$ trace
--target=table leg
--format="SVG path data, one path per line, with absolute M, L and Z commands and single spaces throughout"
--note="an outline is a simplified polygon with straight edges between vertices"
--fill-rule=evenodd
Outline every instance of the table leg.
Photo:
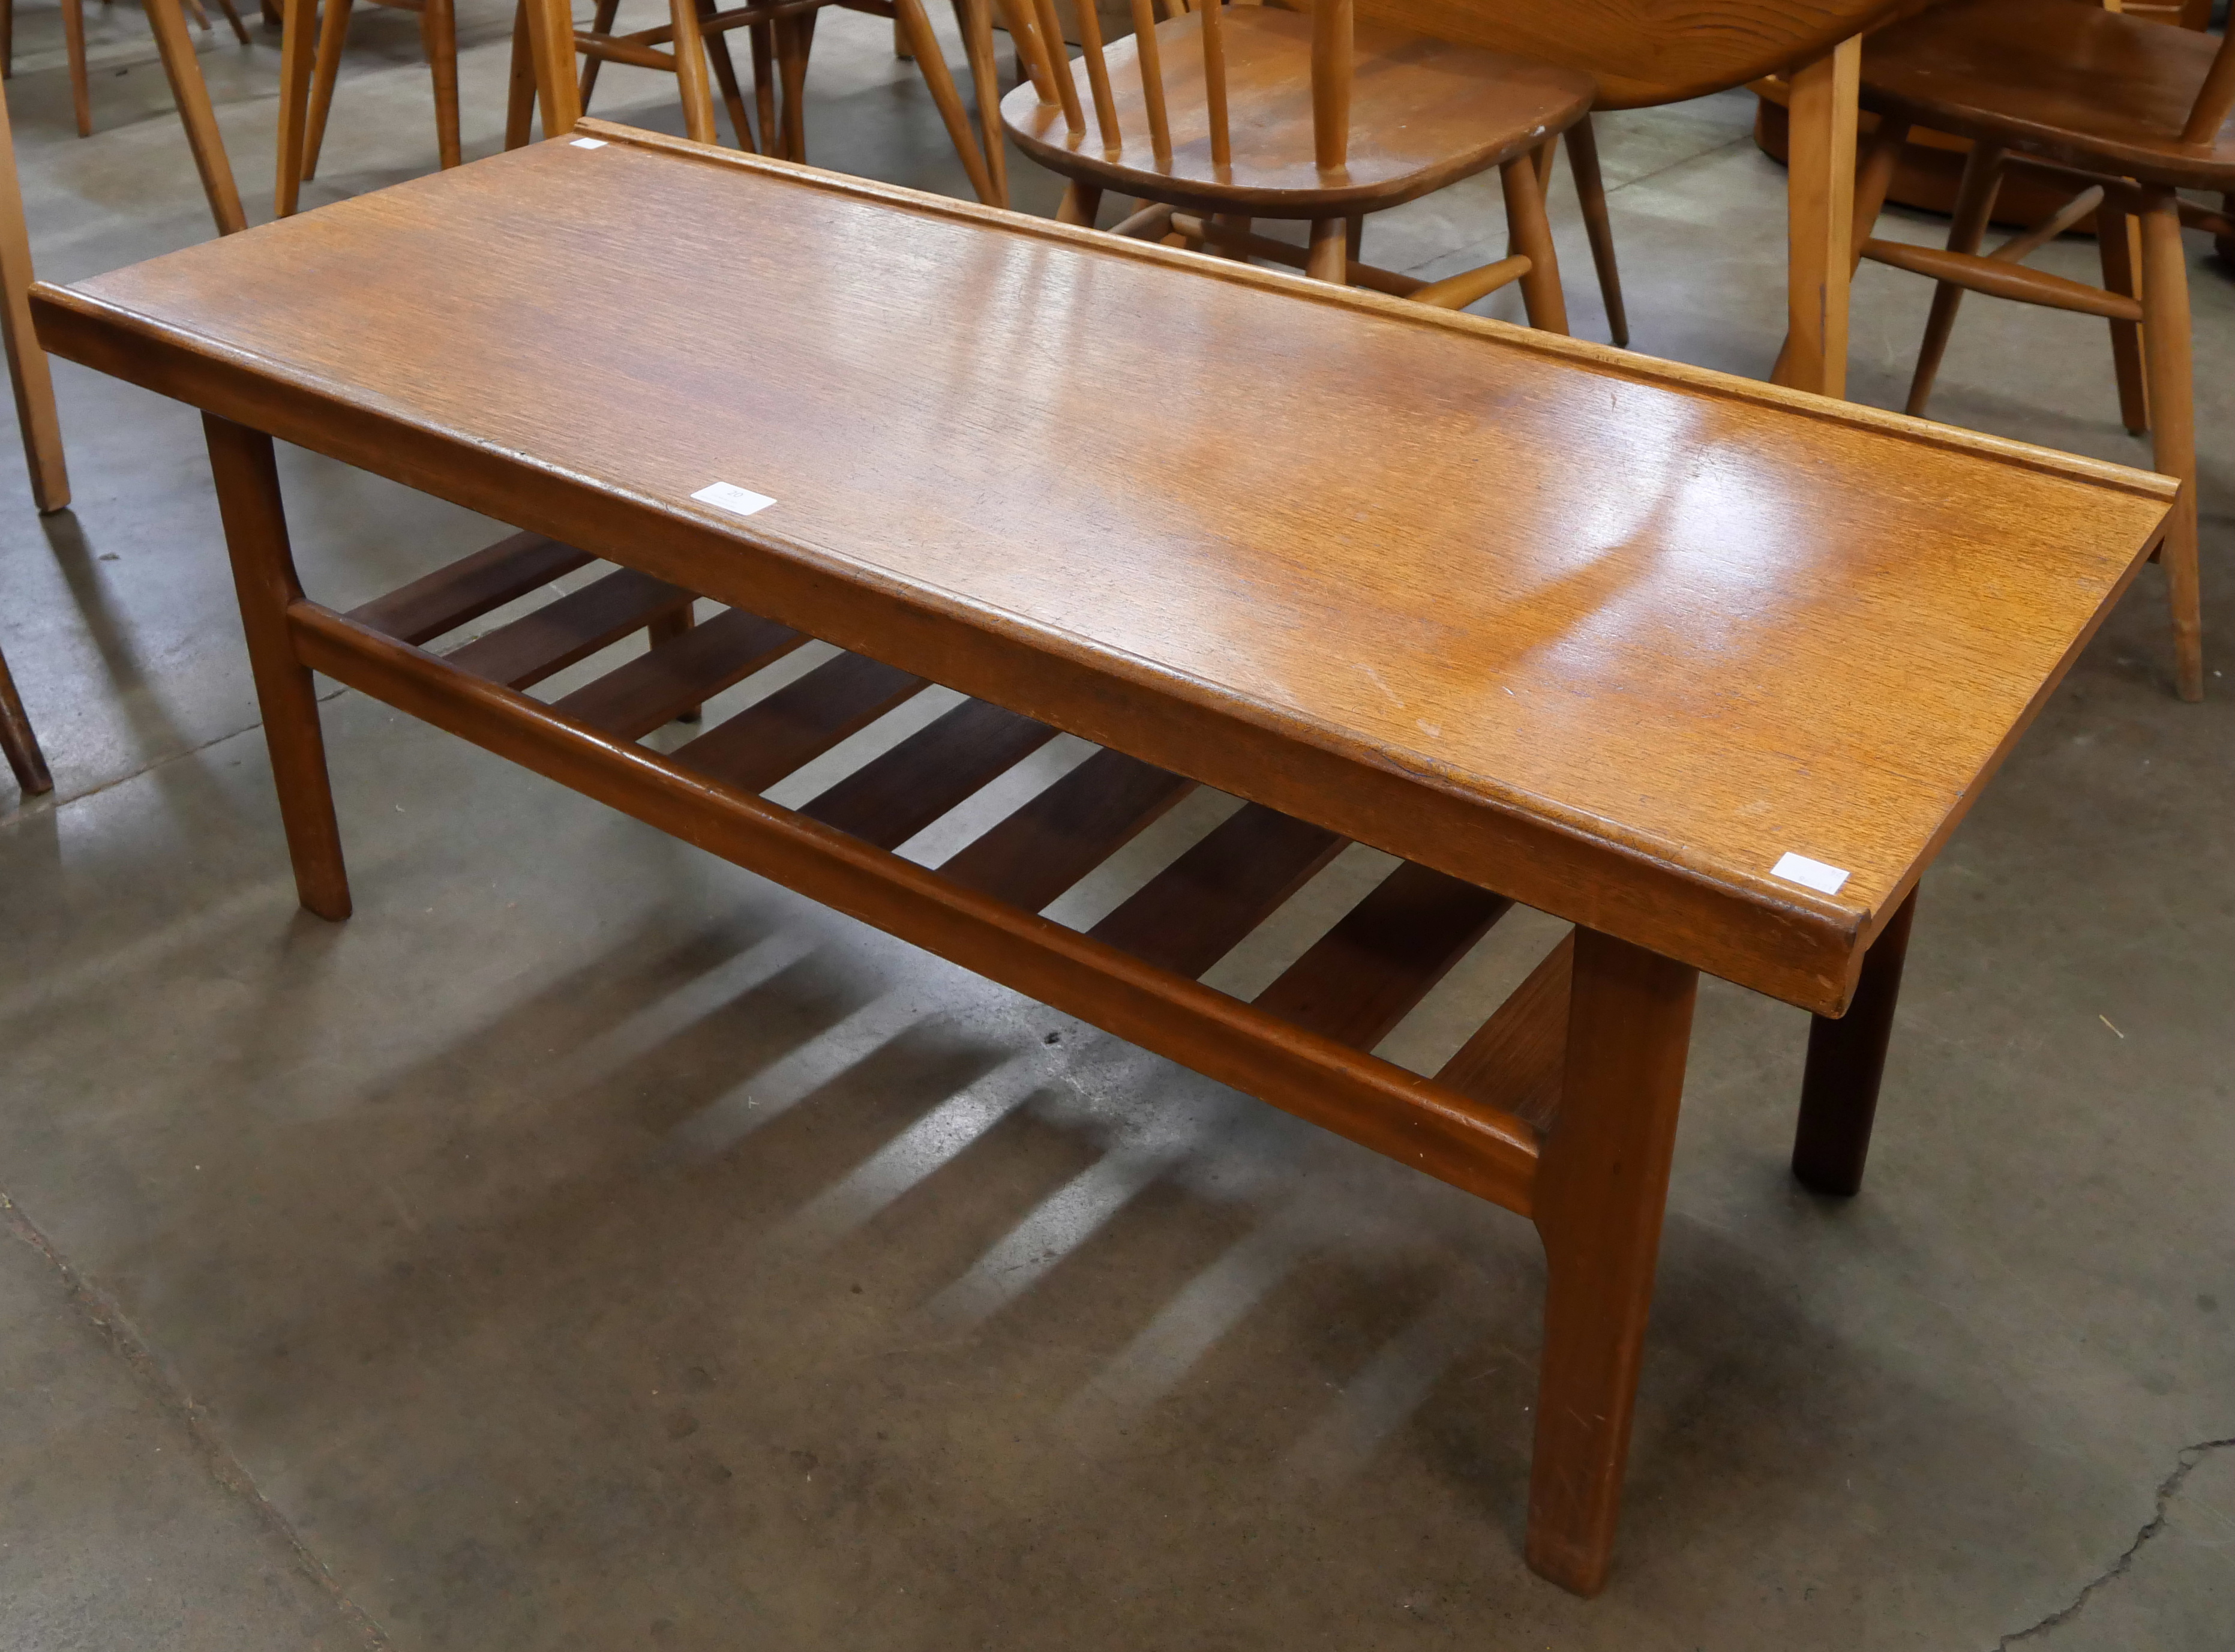
M 178 0 L 143 0 L 143 6 L 220 234 L 235 233 L 246 227 L 245 215 L 192 42 Z
M 1825 56 L 1795 71 L 1791 78 L 1788 170 L 1788 341 L 1775 377 L 1784 385 L 1838 397 L 1845 396 L 1858 102 L 1861 45 L 1859 36 L 1845 41 Z
M 1844 1018 L 1812 1017 L 1793 1162 L 1793 1174 L 1803 1184 L 1819 1193 L 1852 1196 L 1861 1184 L 1916 902 L 1913 888 L 1866 954 L 1857 991 Z
M 205 432 L 282 816 L 301 904 L 318 915 L 338 921 L 351 915 L 351 900 L 325 763 L 312 674 L 299 660 L 291 637 L 287 608 L 303 597 L 287 537 L 272 440 L 268 436 L 206 413 Z
M 1531 1201 L 1548 1266 L 1545 1332 L 1530 1490 L 1527 1558 L 1533 1570 L 1586 1596 L 1603 1587 L 1610 1559 L 1683 1080 L 1698 972 L 1603 934 L 1580 928 L 1576 933 L 1560 1109 L 1544 1142 Z
M 48 357 L 40 347 L 28 306 L 28 289 L 32 279 L 30 252 L 7 111 L 0 99 L 0 342 L 3 344 L 34 502 L 42 514 L 59 510 L 69 505 L 70 495 Z

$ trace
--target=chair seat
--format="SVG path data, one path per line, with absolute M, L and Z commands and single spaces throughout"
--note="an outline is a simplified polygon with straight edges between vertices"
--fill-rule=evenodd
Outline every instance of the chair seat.
M 2184 145 L 2179 134 L 2219 44 L 2218 37 L 2142 21 L 2071 0 L 1976 0 L 1932 10 L 1865 39 L 1860 99 L 1866 108 L 1903 115 L 1937 130 L 2015 147 L 2066 165 L 2170 187 L 2235 189 L 2235 130 L 2226 124 L 2205 145 Z
M 1168 19 L 1157 29 L 1173 150 L 1168 167 L 1155 161 L 1135 38 L 1112 43 L 1105 55 L 1122 142 L 1117 154 L 1104 153 L 1083 59 L 1069 65 L 1086 119 L 1083 134 L 1067 132 L 1060 107 L 1042 105 L 1029 82 L 1011 93 L 1000 108 L 1008 131 L 1026 154 L 1060 175 L 1180 206 L 1268 218 L 1323 218 L 1384 209 L 1427 193 L 1525 152 L 1569 128 L 1589 110 L 1595 89 L 1589 77 L 1572 70 L 1439 41 L 1360 19 L 1357 22 L 1348 166 L 1323 174 L 1314 160 L 1309 17 L 1266 6 L 1234 6 L 1223 13 L 1233 164 L 1215 173 L 1211 163 L 1199 14 Z

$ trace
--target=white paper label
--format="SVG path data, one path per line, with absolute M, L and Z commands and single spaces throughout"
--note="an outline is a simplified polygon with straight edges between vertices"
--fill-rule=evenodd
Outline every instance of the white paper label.
M 572 141 L 572 147 L 575 147 L 593 149 L 606 147 L 606 141 L 587 138 L 579 138 Z
M 742 516 L 751 515 L 776 503 L 774 498 L 726 482 L 716 482 L 697 491 L 691 495 L 693 499 Z
M 1786 852 L 1772 869 L 1773 875 L 1812 888 L 1827 895 L 1837 895 L 1850 875 L 1847 871 L 1798 854 Z

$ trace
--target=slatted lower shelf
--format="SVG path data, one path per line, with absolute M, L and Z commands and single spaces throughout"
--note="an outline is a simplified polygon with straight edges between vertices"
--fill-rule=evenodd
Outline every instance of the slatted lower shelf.
M 1248 1005 L 1197 980 L 1267 921 L 1347 845 L 1337 834 L 1254 803 L 1230 816 L 1082 934 L 1039 915 L 1193 790 L 1196 783 L 1111 751 L 1098 751 L 931 871 L 891 853 L 1055 737 L 1057 730 L 986 702 L 965 700 L 793 810 L 758 796 L 931 685 L 877 661 L 841 653 L 665 755 L 636 742 L 810 640 L 780 623 L 733 609 L 694 624 L 691 593 L 626 569 L 606 575 L 439 656 L 420 648 L 590 561 L 583 554 L 521 534 L 345 615 L 303 601 L 289 610 L 302 656 L 317 669 L 867 921 L 1498 1203 L 1527 1212 L 1540 1133 L 1552 1124 L 1563 1062 L 1570 945 L 1557 947 L 1432 1080 L 1368 1054 L 1512 907 L 1509 900 L 1414 863 L 1400 863 Z M 522 691 L 640 628 L 654 638 L 647 652 L 547 705 Z

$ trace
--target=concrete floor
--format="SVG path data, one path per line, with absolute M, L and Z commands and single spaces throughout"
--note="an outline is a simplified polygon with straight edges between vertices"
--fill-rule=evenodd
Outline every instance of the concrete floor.
M 194 418 L 187 410 L 58 364 L 76 506 L 41 522 L 14 465 L 0 466 L 0 634 L 58 777 L 55 797 L 0 815 L 0 1648 L 896 1648 L 2210 1649 L 2235 1645 L 2234 949 L 2235 693 L 2175 702 L 2159 574 L 2145 574 L 1926 882 L 1869 1187 L 1850 1203 L 1806 1196 L 1784 1174 L 1806 1019 L 1717 982 L 1703 990 L 1616 1578 L 1591 1603 L 1536 1581 L 1519 1562 L 1541 1267 L 1526 1224 L 871 933 L 345 692 L 326 724 L 358 914 L 333 928 L 295 910 Z M 1759 374 L 1781 331 L 1782 175 L 1747 143 L 1742 97 L 1603 121 L 1637 348 Z M 137 14 L 96 10 L 95 138 L 72 136 L 56 12 L 23 7 L 10 95 L 40 272 L 70 279 L 201 239 L 208 224 Z M 1971 301 L 1935 410 L 1960 423 L 2127 461 L 2099 323 Z M 295 453 L 285 465 L 308 585 L 345 606 L 487 541 L 491 523 Z M 952 191 L 960 180 L 922 93 L 873 19 L 834 13 L 818 39 L 810 141 L 823 162 Z M 359 16 L 317 200 L 378 187 L 430 165 L 434 136 L 410 17 Z M 2235 634 L 2229 447 L 2235 288 L 2194 241 L 2208 636 L 2216 664 Z M 207 38 L 205 60 L 253 216 L 268 199 L 277 40 Z M 1368 256 L 1437 274 L 1503 240 L 1494 190 L 1467 187 L 1377 222 Z M 1897 403 L 1927 298 L 1922 281 L 1871 268 L 1858 282 L 1856 391 Z M 1512 921 L 1385 1048 L 1432 1059 L 1551 930 Z M 495 147 L 507 14 L 480 0 L 462 21 L 469 153 Z M 659 77 L 609 69 L 600 112 L 674 128 Z M 1556 201 L 1577 331 L 1604 336 L 1566 185 Z M 1222 967 L 1237 985 L 1279 967 L 1283 937 L 1262 936 Z M 1168 856 L 1217 813 L 1207 804 L 1143 849 Z M 1351 856 L 1312 891 L 1332 906 L 1370 869 Z M 2047 259 L 2085 274 L 2085 242 Z

